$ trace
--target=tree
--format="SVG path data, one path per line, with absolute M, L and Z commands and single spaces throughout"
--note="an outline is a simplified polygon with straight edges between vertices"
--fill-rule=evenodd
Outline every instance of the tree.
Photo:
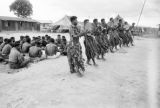
M 31 3 L 27 0 L 15 0 L 10 6 L 10 11 L 13 11 L 16 16 L 25 18 L 32 15 L 33 13 L 32 7 L 33 8 Z

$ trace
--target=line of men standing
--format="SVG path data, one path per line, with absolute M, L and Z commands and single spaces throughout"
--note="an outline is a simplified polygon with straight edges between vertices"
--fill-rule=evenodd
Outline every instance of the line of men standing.
M 113 54 L 113 48 L 117 49 L 117 45 L 121 46 L 119 47 L 125 46 L 129 46 L 130 43 L 133 47 L 133 37 L 132 33 L 135 24 L 133 22 L 132 26 L 129 26 L 127 22 L 123 23 L 121 18 L 119 21 L 117 25 L 115 25 L 113 18 L 111 18 L 109 23 L 107 24 L 105 21 L 105 19 L 101 19 L 101 24 L 99 24 L 98 19 L 94 19 L 92 25 L 91 22 L 90 24 L 88 19 L 84 20 L 84 27 L 82 31 L 81 29 L 78 25 L 77 17 L 76 16 L 72 16 L 70 19 L 72 25 L 71 26 L 69 31 L 70 37 L 70 41 L 69 45 L 67 49 L 68 63 L 69 61 L 70 71 L 72 73 L 77 73 L 81 76 L 83 76 L 83 72 L 85 71 L 84 62 L 84 60 L 82 56 L 82 48 L 79 40 L 83 35 L 84 39 L 85 51 L 87 58 L 87 64 L 90 65 L 90 60 L 92 60 L 94 65 L 97 66 L 96 62 L 95 61 L 95 57 L 97 57 L 97 59 L 100 59 L 100 55 L 102 60 L 105 60 L 104 55 L 110 50 Z

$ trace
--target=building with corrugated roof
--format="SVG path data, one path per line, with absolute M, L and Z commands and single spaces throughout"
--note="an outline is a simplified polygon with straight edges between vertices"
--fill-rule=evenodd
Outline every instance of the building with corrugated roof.
M 40 23 L 37 21 L 33 19 L 29 18 L 22 18 L 14 17 L 0 16 L 0 32 L 5 31 L 40 31 Z
M 49 31 L 51 28 L 53 24 L 53 22 L 49 20 L 42 20 L 38 21 L 40 22 L 40 31 Z

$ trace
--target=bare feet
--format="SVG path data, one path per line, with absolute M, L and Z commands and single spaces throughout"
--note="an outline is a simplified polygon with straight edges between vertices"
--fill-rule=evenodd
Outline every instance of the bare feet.
M 83 71 L 78 71 L 77 73 L 79 77 L 83 77 L 84 73 Z
M 99 65 L 95 63 L 94 62 L 94 66 L 97 67 Z
M 89 61 L 85 62 L 89 65 L 91 65 L 91 63 Z

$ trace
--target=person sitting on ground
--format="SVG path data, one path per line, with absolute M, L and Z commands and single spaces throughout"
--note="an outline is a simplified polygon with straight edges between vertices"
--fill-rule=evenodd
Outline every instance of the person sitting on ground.
M 34 58 L 38 57 L 39 59 L 42 55 L 42 51 L 40 47 L 40 42 L 36 42 L 34 43 L 33 43 L 29 50 L 29 57 Z
M 41 36 L 38 36 L 39 42 L 41 40 Z
M 0 52 L 1 54 L 2 47 L 4 47 L 4 44 L 5 45 L 3 41 L 4 41 L 2 36 L 1 38 L 0 36 Z M 4 61 L 3 60 L 3 57 L 0 55 L 0 62 Z M 3 46 L 2 46 L 2 45 L 3 45 Z
M 56 55 L 58 51 L 58 47 L 56 46 L 55 41 L 52 37 L 49 42 L 49 44 L 47 44 L 45 50 L 46 58 L 48 57 L 46 56 L 51 56 Z
M 18 41 L 16 41 L 13 46 L 13 48 L 12 48 L 10 53 L 9 56 L 9 65 L 11 69 L 17 69 L 25 67 L 29 64 L 30 60 L 31 59 L 24 59 L 23 53 L 22 55 L 19 50 L 20 50 L 20 42 Z
M 21 49 L 22 51 L 22 46 L 25 41 L 24 36 L 20 36 L 20 41 L 19 39 L 20 43 L 20 52 L 22 52 Z
M 24 36 L 20 36 L 20 42 L 24 42 Z
M 15 41 L 15 37 L 12 37 L 10 38 L 11 42 L 12 47 Z
M 60 46 L 62 41 L 61 36 L 62 35 L 57 35 L 56 43 L 58 47 L 59 46 Z
M 42 48 L 46 47 L 47 43 L 47 41 L 46 41 L 44 36 L 43 35 L 41 42 L 41 47 L 44 47 Z
M 62 36 L 62 44 L 67 45 L 67 41 L 65 36 Z
M 29 51 L 30 46 L 31 48 L 30 40 L 31 39 L 27 37 L 26 36 L 25 41 L 22 46 L 22 52 L 24 53 L 28 53 Z
M 47 41 L 48 37 L 47 33 L 45 36 L 45 40 Z
M 0 37 L 0 46 L 3 42 L 3 37 Z
M 47 35 L 46 38 L 46 42 L 49 43 L 49 42 L 51 38 L 51 37 Z
M 36 41 L 36 37 L 32 37 L 31 44 L 31 45 L 35 43 Z
M 3 48 L 1 54 L 3 58 L 4 56 L 4 59 L 8 59 L 8 57 L 12 48 L 11 43 L 11 39 L 8 39 L 6 44 Z
M 60 48 L 61 52 L 60 50 L 62 56 L 63 55 L 67 55 L 67 46 L 66 48 L 67 44 L 67 41 L 65 37 L 66 36 L 62 36 L 61 44 Z
M 0 46 L 0 52 L 1 52 L 4 46 L 8 43 L 8 39 L 6 37 L 3 42 Z
M 30 36 L 26 35 L 25 38 L 27 38 L 31 43 L 31 39 Z

